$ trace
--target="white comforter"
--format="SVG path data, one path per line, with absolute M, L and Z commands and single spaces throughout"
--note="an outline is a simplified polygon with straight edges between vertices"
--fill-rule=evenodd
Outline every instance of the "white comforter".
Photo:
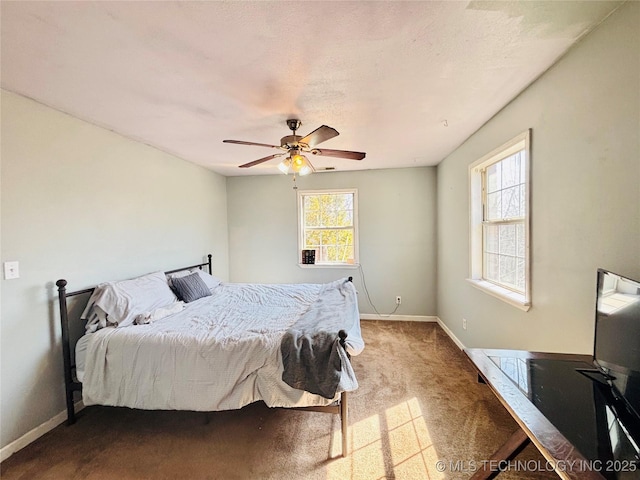
M 332 400 L 291 388 L 281 380 L 283 369 L 279 343 L 285 331 L 304 319 L 317 318 L 318 326 L 333 330 L 338 326 L 348 332 L 347 351 L 353 355 L 359 354 L 364 346 L 360 331 L 356 292 L 353 284 L 342 279 L 328 284 L 267 285 L 263 284 L 221 284 L 213 290 L 213 295 L 191 303 L 182 311 L 148 325 L 104 328 L 90 335 L 86 345 L 86 357 L 83 384 L 83 400 L 85 405 L 99 404 L 145 409 L 166 409 L 207 411 L 236 409 L 260 399 L 271 407 L 287 407 L 330 404 Z M 345 353 L 340 349 L 343 359 L 342 374 L 338 392 L 357 389 L 357 381 Z

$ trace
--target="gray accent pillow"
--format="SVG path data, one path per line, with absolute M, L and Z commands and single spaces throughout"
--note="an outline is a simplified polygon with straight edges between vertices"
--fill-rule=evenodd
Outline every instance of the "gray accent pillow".
M 199 274 L 197 272 L 186 276 L 172 279 L 172 287 L 177 297 L 186 303 L 192 302 L 203 297 L 210 296 L 211 292 Z

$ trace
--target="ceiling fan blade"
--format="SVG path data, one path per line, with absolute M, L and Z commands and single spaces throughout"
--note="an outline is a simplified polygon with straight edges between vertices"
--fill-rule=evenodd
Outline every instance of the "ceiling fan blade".
M 274 145 L 261 143 L 243 141 L 233 140 L 223 140 L 223 143 L 228 143 L 245 145 L 256 146 L 261 146 L 273 148 L 280 148 L 282 147 Z
M 325 141 L 335 137 L 339 135 L 339 132 L 331 127 L 323 125 L 306 136 L 299 140 L 299 143 L 303 143 L 309 146 L 309 148 L 313 148 L 317 145 Z
M 360 160 L 365 159 L 366 153 L 362 152 L 348 151 L 341 150 L 323 149 L 313 149 L 312 152 L 315 155 L 327 156 L 332 157 L 342 158 L 354 160 Z
M 284 153 L 279 153 L 281 154 L 275 154 L 256 160 L 239 166 L 239 168 L 247 168 L 263 163 L 280 156 L 285 155 Z

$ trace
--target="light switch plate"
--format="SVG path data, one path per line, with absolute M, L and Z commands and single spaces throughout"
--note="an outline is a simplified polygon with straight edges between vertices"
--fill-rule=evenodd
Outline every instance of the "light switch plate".
M 19 261 L 12 261 L 10 262 L 4 262 L 4 278 L 8 280 L 9 279 L 15 279 L 19 278 Z

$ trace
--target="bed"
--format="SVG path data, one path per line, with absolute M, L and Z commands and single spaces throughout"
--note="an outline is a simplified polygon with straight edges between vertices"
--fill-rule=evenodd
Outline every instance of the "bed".
M 358 383 L 350 361 L 351 356 L 363 352 L 364 342 L 361 335 L 356 293 L 350 277 L 323 284 L 247 284 L 222 282 L 212 275 L 211 254 L 207 262 L 164 272 L 156 272 L 120 282 L 106 282 L 90 289 L 66 292 L 67 280 L 57 280 L 60 309 L 68 425 L 75 423 L 74 392 L 80 391 L 85 405 L 105 405 L 151 410 L 215 411 L 237 409 L 257 401 L 263 401 L 267 406 L 302 409 L 340 414 L 342 429 L 342 455 L 347 455 L 347 393 L 358 389 Z M 86 333 L 73 341 L 67 299 L 80 295 L 90 296 L 80 317 Z

